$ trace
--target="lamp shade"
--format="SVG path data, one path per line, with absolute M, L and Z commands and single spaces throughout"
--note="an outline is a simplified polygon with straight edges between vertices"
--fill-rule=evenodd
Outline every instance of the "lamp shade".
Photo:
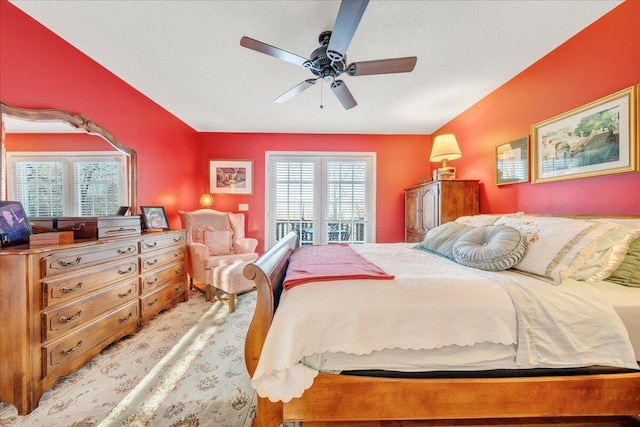
M 454 134 L 437 135 L 434 140 L 430 157 L 430 161 L 433 162 L 454 160 L 462 157 L 462 154 Z
M 214 198 L 213 200 L 213 195 L 209 193 L 205 193 L 201 195 L 199 202 L 199 206 L 203 208 L 213 208 L 215 205 Z

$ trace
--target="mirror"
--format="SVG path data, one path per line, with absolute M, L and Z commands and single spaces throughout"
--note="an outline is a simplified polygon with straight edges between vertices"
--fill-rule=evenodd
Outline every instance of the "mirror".
M 31 134 L 31 145 L 36 146 L 35 150 L 46 152 L 53 151 L 46 146 L 50 141 L 54 141 L 57 134 L 83 134 L 75 136 L 72 151 L 84 151 L 83 146 L 91 146 L 93 150 L 107 151 L 114 150 L 124 154 L 128 162 L 121 173 L 120 182 L 126 183 L 127 199 L 126 205 L 130 207 L 130 211 L 133 215 L 137 211 L 136 194 L 136 154 L 134 150 L 123 145 L 111 132 L 95 123 L 85 116 L 80 114 L 74 114 L 59 110 L 40 110 L 19 108 L 0 102 L 2 125 L 2 133 L 0 141 L 0 171 L 1 183 L 0 200 L 7 200 L 7 156 L 10 151 L 21 151 L 19 147 L 9 148 L 7 141 L 20 140 L 17 132 L 32 134 L 42 134 L 42 138 L 33 144 L 34 139 Z M 93 135 L 90 141 L 88 135 Z M 94 136 L 101 137 L 94 140 Z

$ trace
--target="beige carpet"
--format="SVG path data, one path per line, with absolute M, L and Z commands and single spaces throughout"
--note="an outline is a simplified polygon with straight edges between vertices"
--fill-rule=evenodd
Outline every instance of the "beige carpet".
M 255 411 L 255 395 L 244 365 L 243 354 L 244 339 L 254 311 L 256 292 L 251 292 L 238 298 L 236 311 L 229 315 L 227 306 L 219 302 L 206 302 L 203 295 L 193 291 L 188 301 L 160 314 L 134 336 L 126 338 L 107 348 L 79 371 L 67 377 L 59 379 L 43 396 L 37 409 L 27 416 L 18 416 L 15 407 L 0 402 L 0 427 L 29 426 L 84 427 L 93 426 L 230 427 L 249 426 Z

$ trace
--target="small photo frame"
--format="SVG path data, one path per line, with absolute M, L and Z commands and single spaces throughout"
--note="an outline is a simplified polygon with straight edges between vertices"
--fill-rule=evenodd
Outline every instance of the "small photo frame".
M 4 247 L 29 243 L 29 237 L 32 232 L 30 223 L 21 203 L 17 201 L 0 201 L 0 246 Z
M 147 230 L 153 229 L 157 229 L 168 230 L 169 226 L 164 208 L 165 207 L 159 206 L 141 206 L 142 217 L 143 223 L 143 228 Z
M 217 194 L 253 195 L 252 185 L 253 181 L 253 160 L 209 160 L 210 193 Z
M 529 137 L 525 136 L 515 140 L 496 146 L 496 184 L 500 185 L 529 182 Z

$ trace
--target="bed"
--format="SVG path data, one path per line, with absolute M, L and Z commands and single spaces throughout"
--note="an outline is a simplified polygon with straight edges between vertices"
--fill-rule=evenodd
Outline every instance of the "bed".
M 640 289 L 603 281 L 601 271 L 619 266 L 633 242 L 640 236 L 640 227 L 629 233 L 640 221 L 630 218 L 622 227 L 607 218 L 594 228 L 592 219 L 572 219 L 569 225 L 540 216 L 533 220 L 533 233 L 531 217 L 482 215 L 455 221 L 469 228 L 516 228 L 527 242 L 526 256 L 533 255 L 536 261 L 549 255 L 553 261 L 538 273 L 536 263 L 521 256 L 514 268 L 494 270 L 465 265 L 429 250 L 418 250 L 408 243 L 364 245 L 357 249 L 362 256 L 393 276 L 392 280 L 318 281 L 289 288 L 283 296 L 283 286 L 292 255 L 298 246 L 297 234 L 290 233 L 255 262 L 245 266 L 244 276 L 256 283 L 257 307 L 245 342 L 245 362 L 259 394 L 256 426 L 278 426 L 284 421 L 320 422 L 347 421 L 475 419 L 499 418 L 635 415 L 640 414 L 640 375 L 636 361 L 640 352 L 640 332 L 635 325 L 640 308 Z M 389 344 L 411 350 L 444 351 L 439 360 L 426 368 L 411 361 L 399 367 L 379 363 L 400 361 L 395 348 L 378 348 L 373 353 L 356 346 L 343 354 L 328 343 L 330 351 L 323 352 L 312 344 L 288 356 L 288 361 L 276 360 L 274 354 L 285 353 L 290 341 L 299 341 L 304 323 L 297 323 L 313 305 L 343 316 L 356 306 L 380 308 L 373 296 L 377 288 L 386 294 L 391 307 L 400 294 L 409 293 L 409 300 L 428 301 L 420 294 L 422 285 L 411 282 L 419 276 L 443 276 L 444 284 L 436 288 L 446 294 L 446 281 L 464 287 L 457 290 L 473 297 L 477 283 L 485 282 L 497 299 L 493 300 L 488 321 L 504 323 L 503 328 L 490 328 L 495 335 L 474 338 L 490 347 L 454 360 L 464 347 L 472 348 L 464 339 L 439 341 L 430 336 L 428 345 L 411 341 Z M 580 311 L 589 329 L 600 323 L 606 325 L 591 337 L 598 342 L 608 342 L 591 353 L 580 351 L 581 360 L 571 360 L 571 351 L 549 357 L 546 347 L 533 356 L 521 349 L 532 347 L 520 337 L 529 334 L 517 329 L 528 322 L 544 319 L 546 315 L 533 314 L 528 320 L 513 307 L 518 298 L 530 298 L 529 288 L 546 292 L 546 288 L 565 293 L 573 305 L 584 304 L 604 314 L 605 320 L 588 323 L 596 314 Z M 421 327 L 397 311 L 384 317 L 414 328 Z M 435 248 L 451 248 L 451 240 L 461 240 L 460 225 L 456 225 L 450 241 L 436 240 Z M 394 253 L 423 269 L 408 270 L 393 263 Z M 382 355 L 381 359 L 369 358 L 363 366 L 349 352 Z M 557 341 L 562 333 L 536 336 L 534 342 Z M 478 309 L 461 301 L 462 313 L 456 312 L 454 324 L 466 312 Z M 366 299 L 352 300 L 359 287 L 370 293 Z M 339 326 L 349 337 L 349 324 Z M 576 234 L 564 242 L 563 234 Z M 564 247 L 558 254 L 552 254 L 557 247 Z M 564 301 L 557 311 L 566 311 Z M 445 365 L 453 360 L 459 367 Z M 473 329 L 482 334 L 481 324 Z M 282 325 L 288 325 L 289 331 L 282 332 Z M 613 338 L 606 334 L 613 331 L 618 335 Z M 428 310 L 437 310 L 433 301 Z M 310 297 L 314 304 L 304 306 Z M 453 278 L 446 270 L 453 267 Z M 589 266 L 599 263 L 597 271 Z M 454 352 L 445 353 L 457 344 Z M 270 375 L 266 385 L 260 383 Z

